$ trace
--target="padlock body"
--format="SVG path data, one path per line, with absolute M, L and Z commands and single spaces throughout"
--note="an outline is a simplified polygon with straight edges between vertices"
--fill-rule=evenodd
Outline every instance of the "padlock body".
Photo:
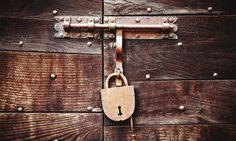
M 101 94 L 102 104 L 103 110 L 106 116 L 110 119 L 114 121 L 123 121 L 131 117 L 134 111 L 135 107 L 135 99 L 134 86 L 126 86 L 122 87 L 115 87 L 103 89 L 101 90 Z

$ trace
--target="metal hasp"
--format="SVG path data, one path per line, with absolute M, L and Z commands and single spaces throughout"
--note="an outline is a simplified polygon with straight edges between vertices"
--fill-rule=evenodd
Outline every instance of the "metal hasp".
M 163 38 L 172 39 L 176 39 L 178 38 L 175 33 L 177 30 L 177 25 L 175 24 L 178 19 L 177 17 L 105 17 L 103 24 L 101 18 L 97 17 L 75 16 L 56 16 L 55 18 L 57 22 L 54 27 L 57 32 L 55 35 L 55 38 L 100 38 L 100 31 L 101 29 L 105 31 L 104 37 L 105 39 L 114 38 L 116 34 L 116 30 L 123 29 L 123 38 L 126 39 L 165 39 Z

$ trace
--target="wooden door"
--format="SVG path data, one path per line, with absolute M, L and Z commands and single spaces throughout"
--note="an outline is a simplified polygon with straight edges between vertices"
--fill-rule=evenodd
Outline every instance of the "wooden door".
M 0 4 L 0 141 L 13 140 L 42 140 L 59 141 L 63 140 L 110 141 L 123 141 L 130 140 L 130 130 L 129 121 L 119 122 L 114 122 L 106 118 L 102 111 L 100 96 L 100 91 L 107 76 L 115 70 L 115 57 L 114 38 L 108 39 L 73 39 L 69 38 L 59 39 L 54 38 L 55 15 L 68 16 L 95 16 L 103 18 L 110 17 L 158 17 L 175 16 L 179 18 L 177 23 L 178 29 L 178 40 L 161 40 L 125 39 L 123 45 L 123 67 L 130 84 L 135 86 L 136 98 L 136 107 L 134 115 L 134 131 L 138 141 L 182 141 L 187 140 L 200 141 L 234 141 L 236 137 L 236 44 L 235 36 L 236 30 L 236 8 L 233 0 L 217 0 L 209 1 L 197 0 L 193 1 L 187 0 L 103 0 L 4 0 Z

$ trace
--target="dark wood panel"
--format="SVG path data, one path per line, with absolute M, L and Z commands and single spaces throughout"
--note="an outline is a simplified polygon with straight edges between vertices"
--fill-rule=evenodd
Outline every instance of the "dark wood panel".
M 146 80 L 146 74 L 150 74 L 150 80 L 184 79 L 236 79 L 236 40 L 234 39 L 236 31 L 235 25 L 236 23 L 236 16 L 179 16 L 178 26 L 179 28 L 177 34 L 180 38 L 177 40 L 124 40 L 124 53 L 123 57 L 124 67 L 124 72 L 130 81 L 141 81 Z M 115 68 L 115 48 L 110 48 L 106 43 L 105 48 L 105 76 L 106 76 L 113 72 Z M 177 46 L 178 42 L 182 42 L 184 46 Z M 213 77 L 214 72 L 218 74 L 217 77 Z
M 137 140 L 144 141 L 234 141 L 236 137 L 236 125 L 224 124 L 222 125 L 160 125 L 153 127 L 140 126 L 135 128 L 135 132 L 136 134 Z M 107 141 L 121 141 L 130 140 L 130 127 L 105 126 L 104 131 L 104 140 Z
M 70 113 L 66 114 L 60 113 L 36 113 L 32 114 L 28 113 L 29 114 L 10 113 L 6 114 L 7 113 L 0 113 L 0 140 L 35 140 L 54 141 L 58 140 L 58 141 L 62 140 L 69 141 L 75 140 L 94 141 L 102 140 L 103 136 L 102 118 L 102 114 L 88 114 Z
M 77 39 L 71 39 L 67 38 L 63 39 L 55 39 L 53 34 L 57 31 L 54 30 L 54 22 L 56 21 L 50 20 L 43 20 L 39 18 L 35 19 L 8 18 L 0 18 L 0 50 L 6 50 L 29 51 L 52 52 L 59 52 L 76 53 L 97 54 L 101 54 L 101 40 Z M 87 43 L 88 41 L 92 42 L 92 46 L 88 48 Z M 24 43 L 23 45 L 19 45 L 20 40 L 21 41 L 25 42 Z
M 180 124 L 203 123 L 236 123 L 236 81 L 234 80 L 230 81 L 226 80 L 207 80 L 203 81 L 192 80 L 190 81 L 170 81 L 132 82 L 131 85 L 134 85 L 135 89 L 136 97 L 136 103 L 134 116 L 134 120 L 135 124 L 142 125 L 170 124 Z M 128 125 L 130 121 L 125 121 L 122 123 L 112 122 L 106 118 L 105 125 Z M 180 109 L 181 106 L 185 106 L 183 110 Z
M 53 10 L 57 10 L 58 11 L 57 15 L 63 15 L 78 16 L 78 15 L 82 16 L 97 15 L 101 16 L 102 12 L 102 0 L 68 0 L 64 1 L 60 0 L 2 0 L 0 4 L 0 10 L 1 16 L 3 16 L 19 18 L 36 19 L 41 20 L 52 20 L 54 19 Z
M 101 56 L 99 55 L 68 54 L 62 54 L 22 52 L 15 52 L 8 51 L 4 52 L 0 52 L 0 111 L 16 111 L 18 107 L 22 107 L 24 111 L 87 111 L 87 107 L 91 106 L 95 108 L 100 108 L 100 89 L 102 84 L 101 77 L 102 73 Z M 49 77 L 51 73 L 57 74 L 57 78 L 53 80 Z
M 232 0 L 191 0 L 193 1 L 185 0 L 138 0 L 140 1 L 132 0 L 104 0 L 104 6 L 105 15 L 144 15 L 165 14 L 209 14 L 213 13 L 214 14 L 231 13 L 235 13 L 235 8 L 234 1 Z M 147 12 L 147 8 L 152 8 L 151 12 Z M 212 7 L 212 10 L 208 10 L 208 7 Z

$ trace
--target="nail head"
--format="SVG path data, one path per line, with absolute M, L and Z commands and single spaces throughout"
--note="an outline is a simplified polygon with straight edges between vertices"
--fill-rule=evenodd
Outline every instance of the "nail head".
M 213 76 L 216 77 L 218 76 L 218 73 L 213 73 Z
M 152 8 L 148 7 L 147 10 L 147 11 L 149 14 L 152 10 Z
M 18 107 L 17 110 L 18 111 L 23 111 L 23 108 L 22 107 Z
M 177 45 L 178 46 L 180 47 L 184 45 L 183 44 L 182 42 L 178 42 Z
M 50 74 L 50 79 L 53 79 L 51 80 L 56 79 L 57 75 L 56 77 L 56 74 L 52 74 L 54 73 Z
M 180 107 L 179 105 L 179 109 L 182 111 L 186 109 L 185 108 L 182 104 Z
M 208 7 L 208 11 L 211 12 L 213 11 L 213 8 L 212 7 Z
M 76 20 L 78 22 L 82 22 L 82 19 L 78 17 Z
M 24 42 L 23 41 L 19 41 L 18 45 L 21 46 L 23 46 Z
M 136 24 L 137 23 L 140 23 L 140 19 L 136 18 L 138 19 L 135 19 Z
M 150 79 L 151 78 L 150 74 L 146 74 L 146 79 Z
M 57 10 L 53 10 L 53 14 L 55 15 L 59 12 Z
M 90 47 L 92 46 L 92 42 L 87 42 L 87 46 Z

